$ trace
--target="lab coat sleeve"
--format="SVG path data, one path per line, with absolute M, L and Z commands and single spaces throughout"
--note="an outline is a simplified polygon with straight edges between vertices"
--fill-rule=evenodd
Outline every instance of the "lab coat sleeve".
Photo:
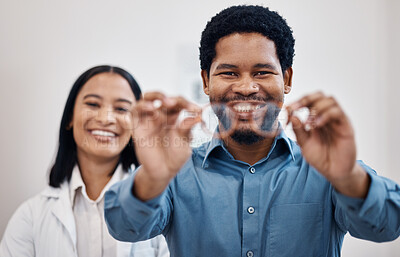
M 126 179 L 115 184 L 106 192 L 104 209 L 105 211 L 105 217 L 109 232 L 115 239 L 122 241 L 135 242 L 149 239 L 162 233 L 165 234 L 167 229 L 172 210 L 171 195 L 168 187 L 161 195 L 149 201 L 144 202 L 133 196 L 132 191 L 135 172 Z
M 0 257 L 12 257 L 27 256 L 31 257 L 35 256 L 34 242 L 33 231 L 33 219 L 32 210 L 30 204 L 30 200 L 22 204 L 16 211 L 11 218 L 4 233 L 2 240 L 0 244 Z
M 391 180 L 377 175 L 375 171 L 360 161 L 361 166 L 364 168 L 371 178 L 371 182 L 367 197 L 363 199 L 347 197 L 334 190 L 332 196 L 333 201 L 335 205 L 335 219 L 340 228 L 345 231 L 349 231 L 352 236 L 362 239 L 378 242 L 382 242 L 394 240 L 400 235 L 400 186 Z

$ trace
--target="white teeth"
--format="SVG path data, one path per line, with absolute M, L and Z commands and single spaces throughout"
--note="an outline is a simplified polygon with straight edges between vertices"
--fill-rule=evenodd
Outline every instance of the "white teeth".
M 115 135 L 117 134 L 108 131 L 98 130 L 94 130 L 90 132 L 94 135 L 102 136 L 113 137 L 117 136 Z
M 243 104 L 238 104 L 233 107 L 233 109 L 237 112 L 249 112 L 257 110 L 261 108 L 260 105 Z

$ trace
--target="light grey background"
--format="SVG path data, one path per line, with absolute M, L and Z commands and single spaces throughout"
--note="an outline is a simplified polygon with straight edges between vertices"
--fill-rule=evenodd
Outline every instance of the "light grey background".
M 54 157 L 60 120 L 68 92 L 77 76 L 89 67 L 100 64 L 109 64 L 121 66 L 132 72 L 144 90 L 161 90 L 171 95 L 182 94 L 190 97 L 189 80 L 201 74 L 197 60 L 200 35 L 207 21 L 220 10 L 232 4 L 250 3 L 261 4 L 279 11 L 293 28 L 296 40 L 296 54 L 294 64 L 293 92 L 287 97 L 288 103 L 307 93 L 321 90 L 336 97 L 345 109 L 352 121 L 356 131 L 359 158 L 364 160 L 381 174 L 400 182 L 400 165 L 397 159 L 398 152 L 400 124 L 397 103 L 400 91 L 398 80 L 400 61 L 400 0 L 338 0 L 334 1 L 306 0 L 241 1 L 215 0 L 190 1 L 178 0 L 161 1 L 117 0 L 75 0 L 65 1 L 43 0 L 0 0 L 0 154 L 1 158 L 0 185 L 0 236 L 2 236 L 8 220 L 17 207 L 26 199 L 38 193 L 46 184 L 48 170 Z M 345 237 L 343 256 L 399 256 L 400 241 L 378 244 Z

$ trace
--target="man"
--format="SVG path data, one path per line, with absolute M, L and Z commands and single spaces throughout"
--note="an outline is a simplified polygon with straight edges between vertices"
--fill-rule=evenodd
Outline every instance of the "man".
M 266 8 L 258 6 L 234 6 L 224 10 L 211 19 L 203 32 L 200 47 L 201 73 L 205 93 L 209 96 L 211 103 L 224 104 L 228 110 L 235 113 L 234 132 L 221 138 L 214 138 L 209 142 L 191 151 L 189 144 L 191 127 L 198 121 L 198 117 L 192 116 L 177 124 L 179 110 L 185 109 L 196 113 L 196 107 L 182 98 L 170 98 L 156 92 L 150 93 L 138 104 L 136 118 L 138 125 L 134 132 L 138 157 L 142 165 L 131 178 L 113 187 L 106 195 L 105 213 L 110 232 L 117 239 L 127 241 L 140 241 L 161 233 L 165 234 L 172 256 L 184 257 L 195 256 L 291 256 L 339 256 L 344 235 L 348 231 L 355 237 L 381 242 L 396 239 L 400 232 L 400 187 L 390 180 L 377 176 L 373 170 L 361 162 L 356 161 L 356 149 L 353 130 L 349 120 L 334 98 L 318 93 L 307 95 L 289 106 L 291 112 L 306 106 L 313 116 L 303 123 L 294 116 L 289 116 L 297 138 L 297 144 L 280 131 L 275 115 L 275 133 L 268 137 L 256 130 L 254 114 L 265 108 L 267 101 L 281 106 L 292 85 L 292 63 L 294 52 L 294 41 L 291 30 L 282 17 Z M 224 112 L 215 111 L 220 120 L 219 130 L 225 129 Z M 156 99 L 161 103 L 161 108 L 153 104 Z

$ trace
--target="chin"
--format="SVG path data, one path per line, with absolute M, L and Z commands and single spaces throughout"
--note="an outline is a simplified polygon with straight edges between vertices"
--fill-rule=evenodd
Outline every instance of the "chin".
M 105 148 L 107 147 L 101 148 L 103 147 L 98 147 L 96 148 L 91 150 L 87 152 L 94 156 L 98 158 L 102 158 L 107 159 L 119 157 L 123 149 L 116 148 L 110 147 Z
M 239 144 L 246 145 L 251 145 L 256 143 L 265 139 L 266 138 L 260 135 L 251 130 L 236 130 L 231 136 L 232 139 Z

